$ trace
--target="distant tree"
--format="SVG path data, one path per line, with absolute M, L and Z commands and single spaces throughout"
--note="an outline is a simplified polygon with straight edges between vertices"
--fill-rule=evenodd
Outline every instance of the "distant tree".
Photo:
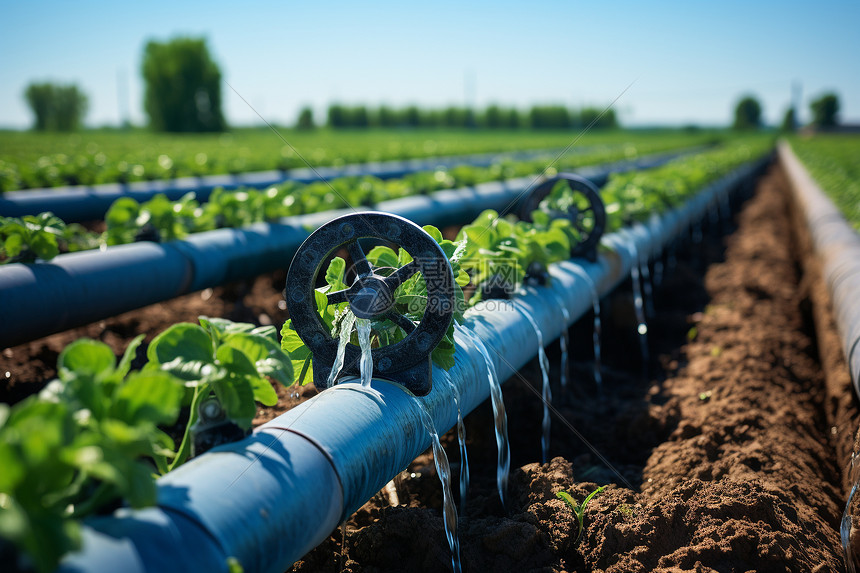
M 406 107 L 403 113 L 403 124 L 409 127 L 419 127 L 421 124 L 421 113 L 418 107 L 414 105 Z
M 789 107 L 784 114 L 781 126 L 781 131 L 786 132 L 792 132 L 796 130 L 797 124 L 796 115 L 794 107 Z
M 302 130 L 308 130 L 313 129 L 315 125 L 313 117 L 313 111 L 310 107 L 306 106 L 300 110 L 296 124 L 296 128 Z
M 810 109 L 813 117 L 812 124 L 817 127 L 835 127 L 838 123 L 838 114 L 840 106 L 839 100 L 837 95 L 833 93 L 827 93 L 810 103 Z
M 60 85 L 47 83 L 30 83 L 25 92 L 25 98 L 35 117 L 34 129 L 40 131 L 50 130 L 65 131 L 71 131 L 80 127 L 88 106 L 88 100 L 85 94 L 74 84 L 66 85 Z
M 505 127 L 515 129 L 521 127 L 521 119 L 519 111 L 515 108 L 511 108 L 505 116 Z
M 395 127 L 400 124 L 399 113 L 391 107 L 382 104 L 378 110 L 376 117 L 376 123 L 381 127 Z
M 741 130 L 758 129 L 761 125 L 762 108 L 760 102 L 753 96 L 749 95 L 742 98 L 736 105 L 734 112 L 734 116 L 733 129 Z
M 578 124 L 583 127 L 592 126 L 593 129 L 606 129 L 618 127 L 617 117 L 614 109 L 610 108 L 606 110 L 594 107 L 584 107 L 579 111 Z
M 482 126 L 491 129 L 497 129 L 502 127 L 503 119 L 502 115 L 503 111 L 497 104 L 490 104 L 484 111 L 482 115 Z
M 334 103 L 329 105 L 327 112 L 327 124 L 330 128 L 339 129 L 347 126 L 347 116 L 346 111 L 343 105 L 336 103 Z
M 424 110 L 420 110 L 420 126 L 429 128 L 442 126 L 443 122 L 443 114 L 440 110 L 434 109 L 426 109 Z
M 529 123 L 532 128 L 537 129 L 557 129 L 568 128 L 572 126 L 572 120 L 570 112 L 565 106 L 559 105 L 536 105 L 531 108 L 529 112 Z
M 177 132 L 191 132 L 224 131 L 226 125 L 222 112 L 221 83 L 221 71 L 210 55 L 205 39 L 179 37 L 166 42 L 149 41 L 145 47 L 142 68 L 145 85 L 144 106 L 152 128 L 158 131 Z
M 361 128 L 365 128 L 369 127 L 369 115 L 366 106 L 362 105 L 351 107 L 348 113 L 349 125 L 352 127 Z

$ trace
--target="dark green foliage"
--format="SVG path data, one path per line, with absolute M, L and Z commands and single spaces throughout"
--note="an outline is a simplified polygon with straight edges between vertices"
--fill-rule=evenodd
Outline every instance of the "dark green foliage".
M 580 110 L 578 120 L 578 126 L 582 128 L 592 126 L 592 129 L 606 129 L 619 127 L 617 117 L 614 109 L 610 108 L 605 110 L 593 107 L 585 107 Z
M 749 130 L 758 129 L 761 125 L 762 107 L 758 100 L 752 96 L 744 96 L 737 104 L 734 111 L 734 119 L 732 127 L 737 130 Z
M 427 128 L 453 128 L 457 129 L 481 127 L 491 129 L 516 129 L 522 127 L 530 127 L 536 129 L 555 129 L 584 128 L 590 125 L 592 129 L 605 129 L 619 127 L 615 110 L 587 107 L 577 110 L 561 105 L 547 105 L 533 106 L 523 118 L 517 108 L 507 108 L 494 103 L 482 110 L 476 110 L 468 107 L 452 106 L 437 109 L 420 107 L 412 105 L 400 109 L 384 105 L 375 110 L 370 110 L 363 105 L 351 106 L 335 103 L 328 107 L 327 125 L 334 129 L 376 127 Z
M 419 127 L 421 124 L 421 113 L 417 106 L 412 105 L 406 108 L 403 113 L 403 125 L 410 127 Z
M 838 123 L 838 114 L 840 106 L 838 96 L 833 93 L 827 93 L 810 103 L 810 109 L 813 117 L 812 124 L 817 127 L 835 127 Z
M 86 95 L 74 84 L 66 85 L 59 85 L 51 83 L 31 83 L 25 91 L 25 97 L 35 117 L 34 129 L 38 131 L 72 131 L 79 128 L 86 113 L 88 102 Z
M 178 132 L 203 132 L 222 131 L 227 127 L 222 113 L 221 74 L 218 66 L 211 58 L 205 39 L 179 37 L 164 43 L 152 41 L 146 44 L 142 66 L 142 75 L 146 85 L 144 103 L 151 127 L 157 131 Z
M 309 130 L 315 127 L 312 108 L 305 106 L 300 111 L 296 124 L 296 128 L 302 130 Z
M 790 107 L 785 114 L 781 125 L 780 130 L 784 132 L 792 132 L 796 130 L 797 124 L 796 113 L 794 107 Z
M 533 106 L 529 112 L 529 123 L 532 128 L 537 129 L 564 129 L 572 127 L 573 123 L 570 112 L 567 107 L 560 105 L 545 105 L 541 106 Z

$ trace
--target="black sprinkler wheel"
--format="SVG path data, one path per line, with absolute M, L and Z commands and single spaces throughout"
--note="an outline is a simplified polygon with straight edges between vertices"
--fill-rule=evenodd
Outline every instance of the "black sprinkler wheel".
M 334 251 L 344 247 L 349 251 L 356 277 L 348 289 L 327 293 L 328 304 L 348 303 L 356 317 L 374 320 L 388 319 L 402 328 L 408 335 L 401 341 L 372 350 L 374 376 L 398 382 L 417 396 L 427 395 L 432 387 L 430 361 L 430 354 L 446 333 L 452 321 L 455 301 L 453 272 L 446 256 L 436 241 L 415 223 L 398 216 L 376 212 L 362 212 L 337 218 L 319 228 L 306 239 L 297 251 L 289 268 L 284 294 L 293 327 L 313 355 L 313 383 L 320 389 L 328 388 L 328 378 L 337 354 L 338 340 L 334 339 L 318 314 L 314 294 L 317 278 Z M 427 302 L 423 317 L 417 325 L 394 308 L 394 290 L 416 272 L 421 273 L 427 285 Z M 359 239 L 378 239 L 403 247 L 413 257 L 413 261 L 387 274 L 369 262 L 360 244 Z M 347 344 L 342 374 L 359 375 L 360 348 L 353 344 Z
M 568 218 L 580 236 L 579 242 L 571 247 L 571 257 L 582 257 L 596 261 L 596 254 L 600 239 L 606 227 L 606 215 L 605 208 L 597 187 L 589 180 L 576 174 L 562 173 L 554 177 L 546 180 L 536 187 L 522 203 L 519 210 L 519 219 L 531 222 L 531 213 L 539 208 L 542 201 L 549 196 L 559 181 L 564 181 L 574 196 L 571 205 L 566 211 L 548 210 L 547 213 L 554 218 Z

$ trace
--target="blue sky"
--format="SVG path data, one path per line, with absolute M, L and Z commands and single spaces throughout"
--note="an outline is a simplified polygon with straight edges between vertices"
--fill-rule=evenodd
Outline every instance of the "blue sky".
M 321 113 L 329 102 L 440 106 L 468 102 L 481 106 L 491 102 L 525 107 L 535 102 L 606 105 L 634 81 L 616 106 L 625 124 L 729 123 L 734 101 L 748 91 L 761 99 L 767 122 L 778 123 L 790 102 L 792 81 L 802 84 L 801 120 L 807 118 L 808 100 L 828 89 L 840 94 L 843 120 L 860 121 L 860 2 L 737 2 L 519 2 L 499 1 L 410 3 L 404 2 L 278 2 L 164 1 L 132 2 L 5 1 L 0 9 L 0 126 L 24 128 L 32 121 L 21 94 L 31 80 L 77 82 L 91 97 L 87 124 L 118 124 L 125 106 L 136 124 L 144 122 L 140 65 L 144 42 L 179 35 L 205 35 L 227 81 L 269 121 L 292 123 L 301 105 L 310 104 Z M 255 114 L 224 85 L 226 116 L 233 125 L 258 123 Z

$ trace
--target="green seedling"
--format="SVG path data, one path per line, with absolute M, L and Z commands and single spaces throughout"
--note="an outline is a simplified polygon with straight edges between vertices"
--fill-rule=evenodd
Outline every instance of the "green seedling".
M 570 494 L 565 491 L 560 491 L 556 493 L 556 496 L 564 501 L 573 512 L 578 522 L 578 534 L 576 540 L 577 542 L 582 533 L 584 521 L 584 517 L 587 504 L 599 493 L 603 491 L 607 486 L 600 486 L 588 495 L 581 504 L 577 504 Z
M 623 515 L 627 519 L 635 517 L 636 513 L 632 507 L 627 504 L 622 504 L 617 507 L 617 511 Z

